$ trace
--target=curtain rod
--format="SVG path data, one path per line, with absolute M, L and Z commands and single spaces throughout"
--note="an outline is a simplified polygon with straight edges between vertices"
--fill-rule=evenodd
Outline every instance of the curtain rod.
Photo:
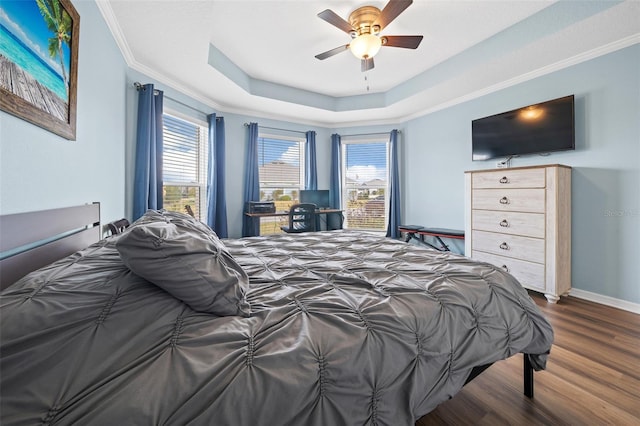
M 347 137 L 366 136 L 384 135 L 388 135 L 392 132 L 390 131 L 388 132 L 381 132 L 371 133 L 353 134 L 349 134 L 343 135 L 337 134 L 341 137 Z M 403 133 L 399 130 L 397 130 L 397 133 L 399 134 Z
M 343 135 L 339 135 L 342 137 L 366 136 L 383 135 L 387 135 L 391 133 L 389 132 L 378 132 L 374 133 L 353 134 Z M 262 126 L 258 125 L 260 127 L 267 129 L 286 131 L 304 134 L 306 134 L 306 132 L 297 131 L 293 130 L 278 128 Z M 244 126 L 247 127 L 249 126 L 249 123 L 244 123 Z M 396 131 L 400 134 L 402 133 L 400 130 Z
M 133 85 L 138 91 L 143 89 L 145 85 L 144 85 L 139 82 L 134 82 Z M 160 92 L 156 89 L 154 89 L 154 95 L 156 95 Z
M 260 128 L 275 130 L 284 131 L 302 134 L 305 134 L 306 136 L 306 132 L 280 128 L 263 126 L 259 125 L 257 126 Z M 244 126 L 247 127 L 249 126 L 249 123 L 244 123 Z
M 209 114 L 198 109 L 194 107 L 176 99 L 165 95 L 162 96 L 172 101 L 199 113 L 203 114 L 206 116 L 210 115 Z M 134 82 L 133 85 L 138 91 L 142 89 L 143 89 L 144 85 L 138 82 Z M 159 91 L 160 90 L 154 89 L 154 95 L 158 95 Z M 219 118 L 218 116 L 217 119 Z

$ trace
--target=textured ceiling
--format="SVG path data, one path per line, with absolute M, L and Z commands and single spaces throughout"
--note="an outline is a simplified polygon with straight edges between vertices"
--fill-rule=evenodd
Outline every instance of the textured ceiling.
M 314 58 L 317 54 L 350 42 L 349 35 L 317 17 L 317 13 L 329 8 L 345 19 L 358 7 L 369 4 L 383 9 L 387 1 L 304 1 L 245 1 L 98 0 L 98 5 L 130 67 L 221 111 L 328 126 L 395 123 L 417 116 L 640 42 L 640 1 L 439 1 L 417 0 L 382 31 L 382 35 L 423 35 L 424 39 L 417 50 L 383 47 L 375 59 L 375 69 L 361 73 L 359 61 L 348 50 L 323 61 Z

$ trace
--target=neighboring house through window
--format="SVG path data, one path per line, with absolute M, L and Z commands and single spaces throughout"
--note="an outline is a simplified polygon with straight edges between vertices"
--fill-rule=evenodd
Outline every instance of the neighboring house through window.
M 389 168 L 389 149 L 390 145 L 387 137 L 381 135 L 379 138 L 358 138 L 342 137 L 342 203 L 345 219 L 344 228 L 366 230 L 384 232 L 388 223 Z
M 198 220 L 205 220 L 206 210 L 207 139 L 208 128 L 204 125 L 173 116 L 165 113 L 163 117 L 163 197 L 164 209 L 184 213 L 192 213 Z
M 260 191 L 260 201 L 274 201 L 277 211 L 286 211 L 293 204 L 298 202 L 300 190 L 304 189 L 304 156 L 305 138 L 276 135 L 260 132 L 258 139 L 258 156 Z M 261 218 L 261 235 L 277 233 L 281 232 L 280 225 L 288 224 L 286 216 Z

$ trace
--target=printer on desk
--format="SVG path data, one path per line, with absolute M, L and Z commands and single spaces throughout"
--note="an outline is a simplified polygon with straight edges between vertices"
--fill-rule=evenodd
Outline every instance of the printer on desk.
M 276 213 L 275 202 L 260 201 L 245 202 L 245 212 L 250 213 Z

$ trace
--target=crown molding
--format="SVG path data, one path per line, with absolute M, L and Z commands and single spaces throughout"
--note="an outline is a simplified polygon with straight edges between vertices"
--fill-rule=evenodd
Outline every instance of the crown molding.
M 110 3 L 105 0 L 96 0 L 95 2 L 105 21 L 109 29 L 127 64 L 129 65 L 135 61 L 135 60 L 120 26 L 116 18 Z
M 491 94 L 499 91 L 570 67 L 599 57 L 631 46 L 640 43 L 640 34 L 636 34 L 600 47 L 574 56 L 547 66 L 538 69 L 499 83 L 426 109 L 418 111 L 406 117 L 407 121 L 413 119 L 426 115 Z

